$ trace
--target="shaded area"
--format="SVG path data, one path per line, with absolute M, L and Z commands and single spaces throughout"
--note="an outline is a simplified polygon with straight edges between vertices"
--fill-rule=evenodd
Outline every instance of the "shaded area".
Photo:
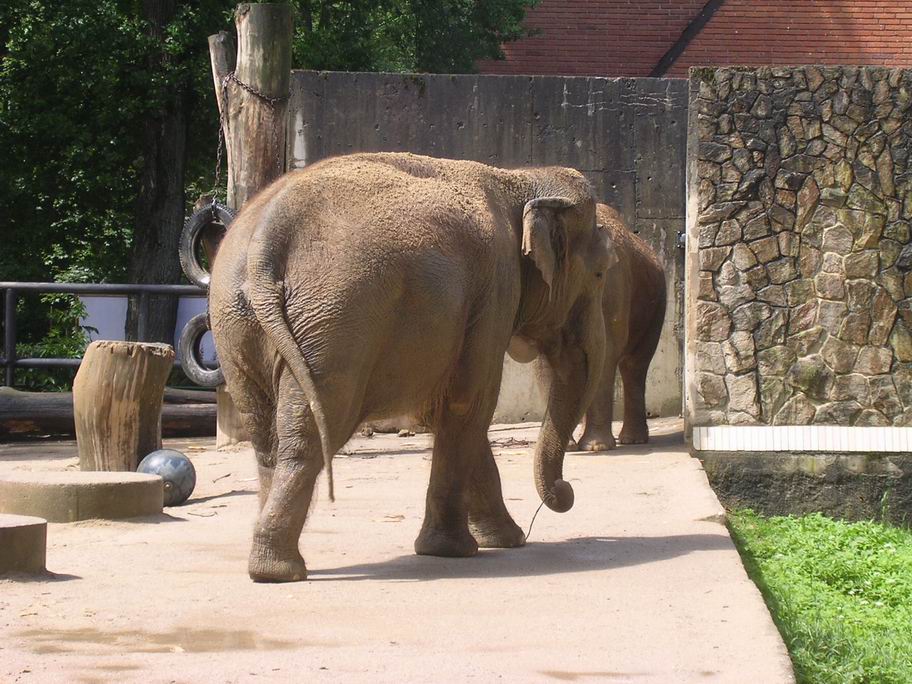
M 64 573 L 56 573 L 49 571 L 45 571 L 41 573 L 30 573 L 28 574 L 16 572 L 0 575 L 0 583 L 4 580 L 12 581 L 18 583 L 49 583 L 64 582 L 84 579 L 80 576 Z
M 331 568 L 309 570 L 309 579 L 317 581 L 333 580 L 350 581 L 375 580 L 408 581 L 425 581 L 456 578 L 523 577 L 597 571 L 657 562 L 700 551 L 731 550 L 732 544 L 725 532 L 715 534 L 682 535 L 654 537 L 583 537 L 557 542 L 533 542 L 521 549 L 502 549 L 482 550 L 476 557 L 464 559 L 439 558 L 426 556 L 408 555 L 386 561 Z
M 191 498 L 180 506 L 174 508 L 178 509 L 222 498 L 239 496 L 256 495 L 258 491 L 249 489 L 237 490 L 234 489 L 227 492 L 207 496 Z

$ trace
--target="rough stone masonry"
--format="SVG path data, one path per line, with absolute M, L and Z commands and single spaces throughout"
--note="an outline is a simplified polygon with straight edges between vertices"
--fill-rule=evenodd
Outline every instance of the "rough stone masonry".
M 810 67 L 692 69 L 688 198 L 691 214 L 688 255 L 688 388 L 691 425 L 819 425 L 912 426 L 912 161 L 912 71 L 894 68 Z

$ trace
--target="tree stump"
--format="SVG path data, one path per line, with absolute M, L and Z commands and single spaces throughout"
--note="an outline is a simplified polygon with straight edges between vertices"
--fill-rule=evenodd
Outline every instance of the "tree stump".
M 140 460 L 151 451 L 161 448 L 161 413 L 165 383 L 172 366 L 174 351 L 170 345 L 162 344 L 110 341 L 96 341 L 89 345 L 74 381 L 73 390 L 74 415 L 80 466 L 81 470 L 100 471 L 135 471 Z

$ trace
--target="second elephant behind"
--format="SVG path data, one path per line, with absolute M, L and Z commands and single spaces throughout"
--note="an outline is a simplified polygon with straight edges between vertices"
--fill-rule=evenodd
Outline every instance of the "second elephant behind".
M 605 227 L 614 244 L 618 261 L 606 273 L 603 300 L 603 309 L 606 328 L 606 353 L 603 373 L 591 405 L 585 416 L 583 433 L 577 444 L 571 441 L 568 450 L 601 451 L 614 448 L 616 443 L 612 428 L 616 374 L 619 370 L 623 383 L 624 411 L 623 426 L 617 440 L 626 444 L 644 443 L 648 441 L 648 432 L 645 393 L 647 372 L 660 338 L 666 308 L 666 288 L 664 267 L 651 248 L 627 227 L 616 210 L 600 203 L 597 207 L 597 222 Z M 530 362 L 538 356 L 538 350 L 526 340 L 514 338 L 509 349 L 510 356 L 520 362 Z M 540 374 L 548 371 L 540 365 Z
M 596 394 L 585 416 L 585 429 L 578 443 L 580 450 L 597 451 L 615 448 L 615 440 L 612 430 L 615 378 L 619 370 L 623 383 L 624 412 L 622 428 L 617 440 L 624 445 L 648 442 L 647 414 L 645 400 L 645 388 L 648 369 L 657 347 L 661 333 L 666 309 L 666 283 L 663 265 L 649 245 L 627 227 L 616 210 L 600 203 L 597 207 L 597 222 L 606 228 L 615 244 L 618 261 L 607 273 L 604 294 L 604 314 L 606 326 L 606 353 L 603 375 Z

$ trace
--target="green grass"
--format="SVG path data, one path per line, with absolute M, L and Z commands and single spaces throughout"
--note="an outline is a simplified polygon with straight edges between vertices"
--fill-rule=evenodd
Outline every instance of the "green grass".
M 850 523 L 835 521 L 820 515 L 764 518 L 748 510 L 731 512 L 728 523 L 749 573 L 762 591 L 792 657 L 798 682 L 809 684 L 912 684 L 912 531 L 870 522 Z

